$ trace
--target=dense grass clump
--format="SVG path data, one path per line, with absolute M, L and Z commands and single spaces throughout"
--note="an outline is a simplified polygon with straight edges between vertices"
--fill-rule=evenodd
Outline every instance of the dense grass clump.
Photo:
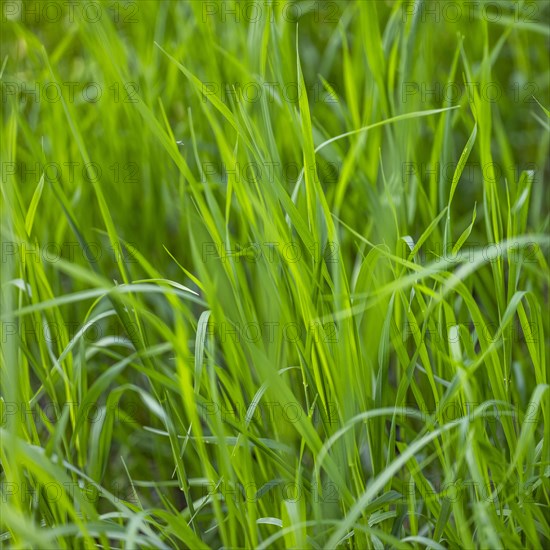
M 7 548 L 468 548 L 546 548 L 550 542 L 548 239 L 549 117 L 548 2 L 346 1 L 110 1 L 100 2 L 3 2 L 1 80 L 2 91 L 1 488 L 0 538 Z

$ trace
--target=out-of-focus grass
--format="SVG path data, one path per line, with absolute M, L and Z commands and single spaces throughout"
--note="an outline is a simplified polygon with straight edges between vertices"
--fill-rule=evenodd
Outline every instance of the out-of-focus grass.
M 548 320 L 548 2 L 542 2 L 282 2 L 4 2 L 2 26 L 2 312 L 1 539 L 7 547 L 28 548 L 278 548 L 543 548 L 549 543 Z

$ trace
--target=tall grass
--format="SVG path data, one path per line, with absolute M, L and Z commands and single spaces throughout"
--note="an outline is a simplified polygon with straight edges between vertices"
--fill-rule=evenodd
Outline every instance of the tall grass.
M 2 306 L 1 541 L 8 548 L 544 548 L 549 544 L 548 337 L 548 180 L 549 126 L 548 3 L 395 1 L 145 2 L 5 2 L 2 26 Z

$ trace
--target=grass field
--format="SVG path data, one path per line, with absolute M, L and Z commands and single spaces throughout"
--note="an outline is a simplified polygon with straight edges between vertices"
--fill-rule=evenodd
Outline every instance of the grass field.
M 5 1 L 2 5 L 1 88 L 2 293 L 0 541 L 5 548 L 155 548 L 544 549 L 550 544 L 549 329 L 549 2 L 358 1 Z

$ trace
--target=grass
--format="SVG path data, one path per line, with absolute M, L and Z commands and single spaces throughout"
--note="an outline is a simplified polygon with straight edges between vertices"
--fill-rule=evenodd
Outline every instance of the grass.
M 548 238 L 549 71 L 547 2 L 482 2 L 471 10 L 462 2 L 143 2 L 62 3 L 4 2 L 2 28 L 2 305 L 1 542 L 7 548 L 546 548 L 550 541 Z

